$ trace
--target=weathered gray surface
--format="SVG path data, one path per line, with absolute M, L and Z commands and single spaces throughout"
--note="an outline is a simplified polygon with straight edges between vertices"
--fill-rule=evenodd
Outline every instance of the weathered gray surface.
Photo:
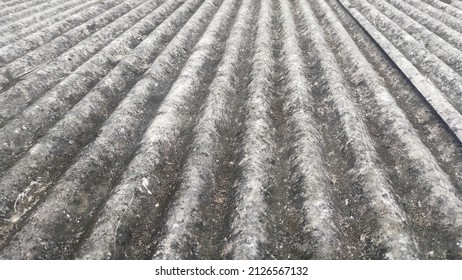
M 0 259 L 195 259 L 218 258 L 247 259 L 443 259 L 462 258 L 462 124 L 462 13 L 460 1 L 414 0 L 99 0 L 13 0 L 0 3 Z

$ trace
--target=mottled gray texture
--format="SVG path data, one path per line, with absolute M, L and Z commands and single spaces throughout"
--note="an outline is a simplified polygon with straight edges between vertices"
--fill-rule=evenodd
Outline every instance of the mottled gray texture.
M 16 0 L 0 3 L 0 209 L 0 259 L 390 259 L 462 259 L 462 146 L 461 142 L 462 76 L 460 1 L 380 0 L 76 0 L 66 1 Z

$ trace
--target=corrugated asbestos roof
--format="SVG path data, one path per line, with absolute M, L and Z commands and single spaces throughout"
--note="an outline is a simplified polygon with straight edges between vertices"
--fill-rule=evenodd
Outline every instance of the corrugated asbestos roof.
M 5 259 L 364 259 L 443 259 L 462 258 L 462 122 L 462 1 L 408 0 L 75 0 L 13 0 L 0 2 L 0 256 Z

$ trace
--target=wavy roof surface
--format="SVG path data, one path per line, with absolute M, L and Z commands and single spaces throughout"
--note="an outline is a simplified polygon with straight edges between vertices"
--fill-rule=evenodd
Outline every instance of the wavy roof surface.
M 453 259 L 462 259 L 462 1 L 404 0 L 55 0 L 13 0 L 0 2 L 0 259 Z

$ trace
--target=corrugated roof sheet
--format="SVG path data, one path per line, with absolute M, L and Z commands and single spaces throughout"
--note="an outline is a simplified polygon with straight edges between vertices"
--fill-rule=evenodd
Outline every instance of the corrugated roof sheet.
M 410 0 L 98 0 L 9 0 L 0 3 L 0 259 L 424 259 L 462 259 L 462 122 L 462 1 Z

